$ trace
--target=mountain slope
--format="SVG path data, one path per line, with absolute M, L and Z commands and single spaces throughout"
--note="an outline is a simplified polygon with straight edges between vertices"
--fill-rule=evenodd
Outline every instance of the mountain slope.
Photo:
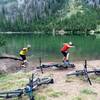
M 90 5 L 94 7 L 100 7 L 100 0 L 85 0 L 85 2 L 89 5 Z
M 78 12 L 83 12 L 82 7 L 82 1 L 88 5 L 100 7 L 100 0 L 84 0 L 86 1 L 80 0 L 0 0 L 0 15 L 4 15 L 7 20 L 11 20 L 12 21 L 17 19 L 15 18 L 21 17 L 27 21 L 31 21 L 33 19 L 38 19 L 36 20 L 43 18 L 47 18 L 48 16 L 52 16 L 56 14 L 57 12 L 60 16 L 61 14 L 66 15 L 66 13 L 68 17 L 72 15 L 72 14 L 76 14 Z
M 1 2 L 0 9 L 1 7 L 1 14 L 5 15 L 6 19 L 15 20 L 18 16 L 19 18 L 19 16 L 28 21 L 32 19 L 37 19 L 46 18 L 47 16 L 51 16 L 52 14 L 56 14 L 54 13 L 58 10 L 57 9 L 61 8 L 62 4 L 63 6 L 64 0 L 60 1 L 61 0 L 10 0 L 8 3 L 7 0 L 5 2 Z
M 79 24 L 81 22 L 85 24 L 81 27 L 85 26 L 86 22 L 87 19 L 88 23 L 87 27 L 96 27 L 96 20 L 97 18 L 99 24 L 100 22 L 99 20 L 100 18 L 99 8 L 100 4 L 100 0 L 63 0 L 0 0 L 0 19 L 3 19 L 1 20 L 0 21 L 0 30 L 3 31 L 35 31 L 33 30 L 38 31 L 38 30 L 40 31 L 45 30 L 50 31 L 55 27 L 53 26 L 58 27 L 57 25 L 61 24 L 61 23 L 65 25 L 59 26 L 59 27 L 69 26 L 69 23 L 72 24 L 70 25 L 75 24 L 74 27 L 77 23 Z M 70 27 L 71 30 L 73 26 L 71 26 Z M 65 23 L 62 23 L 62 20 L 63 22 L 67 22 Z M 59 22 L 59 24 L 57 23 L 55 22 Z M 79 20 L 77 19 L 78 17 L 79 19 Z M 69 20 L 67 19 L 70 19 L 70 21 Z M 90 21 L 92 20 L 93 22 Z M 71 18 L 72 16 L 72 20 Z M 68 20 L 69 22 L 68 24 Z M 68 29 L 69 27 L 67 28 Z

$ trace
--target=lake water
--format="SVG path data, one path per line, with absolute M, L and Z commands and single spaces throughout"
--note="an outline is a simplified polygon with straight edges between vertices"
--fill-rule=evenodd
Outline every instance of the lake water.
M 84 59 L 99 59 L 100 57 L 100 39 L 98 38 L 96 38 L 92 36 L 84 36 L 76 35 L 78 36 L 63 35 L 65 36 L 58 35 L 54 36 L 50 35 L 36 34 L 6 34 L 2 35 L 5 37 L 6 42 L 6 46 L 2 47 L 1 48 L 0 53 L 3 54 L 9 54 L 19 56 L 19 52 L 21 49 L 22 48 L 27 46 L 27 44 L 31 44 L 32 47 L 29 53 L 27 54 L 32 58 L 34 58 L 41 57 L 45 59 L 61 59 L 63 57 L 61 53 L 60 54 L 60 49 L 63 45 L 64 42 L 67 42 L 72 41 L 75 46 L 75 48 L 71 48 L 70 51 L 70 58 L 71 60 Z

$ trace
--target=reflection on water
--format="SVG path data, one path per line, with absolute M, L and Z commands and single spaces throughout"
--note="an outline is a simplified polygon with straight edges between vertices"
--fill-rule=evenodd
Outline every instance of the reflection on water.
M 90 57 L 91 58 L 100 58 L 100 53 L 99 55 L 100 49 L 100 45 L 99 47 L 100 39 L 94 39 L 93 37 L 89 36 L 68 36 L 70 35 L 62 36 L 58 35 L 58 36 L 47 35 L 37 34 L 38 35 L 34 34 L 7 34 L 5 35 L 4 35 L 7 42 L 6 41 L 6 46 L 1 48 L 0 52 L 1 54 L 5 54 L 5 53 L 7 54 L 16 55 L 18 56 L 20 49 L 26 46 L 28 45 L 26 44 L 31 44 L 32 46 L 32 47 L 28 55 L 33 58 L 37 58 L 41 56 L 44 59 L 60 59 L 62 58 L 62 54 L 60 53 L 60 49 L 62 46 L 63 42 L 67 42 L 72 41 L 74 44 L 75 46 L 76 47 L 70 50 L 71 56 L 69 57 L 73 60 L 75 60 L 79 58 L 79 59 L 82 58 Z

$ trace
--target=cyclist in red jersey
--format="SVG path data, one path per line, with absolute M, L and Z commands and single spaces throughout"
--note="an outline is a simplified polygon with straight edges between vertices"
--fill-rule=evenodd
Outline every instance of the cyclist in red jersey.
M 73 47 L 74 47 L 72 43 L 73 42 L 68 42 L 70 43 L 64 43 L 62 48 L 61 49 L 61 53 L 62 53 L 64 57 L 63 58 L 63 62 L 69 62 L 69 49 Z

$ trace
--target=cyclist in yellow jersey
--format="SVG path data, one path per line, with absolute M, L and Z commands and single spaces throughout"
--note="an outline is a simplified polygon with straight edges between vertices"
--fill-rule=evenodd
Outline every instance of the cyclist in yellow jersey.
M 26 61 L 26 55 L 31 47 L 31 45 L 26 46 L 28 47 L 22 49 L 19 53 L 21 58 L 22 58 L 23 63 L 22 63 L 23 65 Z

